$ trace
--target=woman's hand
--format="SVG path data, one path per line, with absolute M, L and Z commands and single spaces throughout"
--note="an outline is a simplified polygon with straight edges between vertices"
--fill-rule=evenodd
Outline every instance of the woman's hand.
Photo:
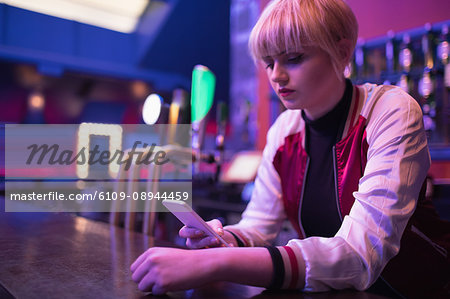
M 183 226 L 179 232 L 179 236 L 186 239 L 186 246 L 190 248 L 196 249 L 208 247 L 217 247 L 222 245 L 220 241 L 216 237 L 212 237 L 208 235 L 204 232 L 195 228 Z M 222 224 L 218 219 L 213 219 L 213 220 L 206 222 L 219 236 L 224 236 L 224 232 Z
M 153 247 L 144 252 L 131 266 L 132 278 L 138 285 L 139 290 L 146 292 L 151 291 L 153 294 L 158 295 L 171 291 L 177 291 L 200 287 L 201 286 L 214 281 L 226 281 L 263 287 L 267 287 L 271 280 L 273 273 L 273 266 L 271 257 L 267 249 L 259 247 L 249 248 L 227 248 L 223 247 L 204 250 L 190 250 L 167 248 Z
M 154 247 L 149 249 L 139 256 L 131 266 L 132 278 L 138 285 L 139 290 L 146 292 L 151 292 L 156 295 L 160 295 L 170 291 L 183 290 L 198 287 L 211 281 L 215 270 L 215 259 L 205 258 L 204 251 Z

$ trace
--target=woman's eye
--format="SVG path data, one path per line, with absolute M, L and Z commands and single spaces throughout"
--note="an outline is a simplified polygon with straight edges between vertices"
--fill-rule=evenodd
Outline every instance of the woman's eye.
M 288 62 L 291 63 L 297 63 L 301 61 L 303 57 L 303 54 L 301 54 L 296 56 L 290 57 L 288 58 Z
M 273 69 L 274 64 L 274 60 L 273 58 L 269 56 L 264 56 L 266 57 L 262 57 L 261 61 L 260 59 L 261 65 L 262 66 L 266 69 Z

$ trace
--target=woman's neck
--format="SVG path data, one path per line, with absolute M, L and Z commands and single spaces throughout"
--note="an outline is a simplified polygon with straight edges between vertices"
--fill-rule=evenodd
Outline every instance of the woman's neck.
M 330 91 L 327 97 L 328 100 L 323 102 L 325 103 L 313 112 L 311 109 L 303 109 L 308 119 L 313 120 L 317 119 L 323 116 L 333 109 L 339 102 L 343 96 L 346 88 L 346 79 L 342 77 L 340 81 L 337 77 L 336 85 L 334 83 L 334 87 L 330 89 Z

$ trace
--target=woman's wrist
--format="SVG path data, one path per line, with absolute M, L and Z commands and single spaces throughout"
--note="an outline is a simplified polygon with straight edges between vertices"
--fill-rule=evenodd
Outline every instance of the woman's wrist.
M 223 238 L 226 242 L 233 245 L 233 247 L 239 247 L 238 243 L 237 243 L 236 239 L 232 234 L 231 232 L 225 229 L 224 228 L 224 233 Z
M 211 259 L 212 264 L 211 265 L 216 279 L 226 281 L 263 287 L 268 287 L 272 279 L 273 269 L 272 260 L 269 253 L 266 248 L 260 247 L 252 247 L 250 248 L 217 248 L 209 249 L 207 259 Z

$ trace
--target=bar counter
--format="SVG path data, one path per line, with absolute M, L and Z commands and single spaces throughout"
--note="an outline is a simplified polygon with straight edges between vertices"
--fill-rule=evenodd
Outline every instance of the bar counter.
M 0 298 L 143 298 L 154 297 L 150 294 L 140 292 L 131 278 L 130 265 L 143 251 L 152 246 L 174 246 L 173 244 L 161 242 L 137 232 L 129 232 L 121 228 L 69 214 L 39 213 L 4 213 L 4 198 L 2 198 L 0 212 Z M 245 286 L 226 282 L 218 282 L 196 289 L 180 292 L 168 293 L 166 298 L 308 298 L 312 297 L 323 298 L 384 298 L 377 295 L 365 292 L 345 291 L 316 294 L 305 294 L 297 291 L 283 292 L 270 292 L 262 288 Z

